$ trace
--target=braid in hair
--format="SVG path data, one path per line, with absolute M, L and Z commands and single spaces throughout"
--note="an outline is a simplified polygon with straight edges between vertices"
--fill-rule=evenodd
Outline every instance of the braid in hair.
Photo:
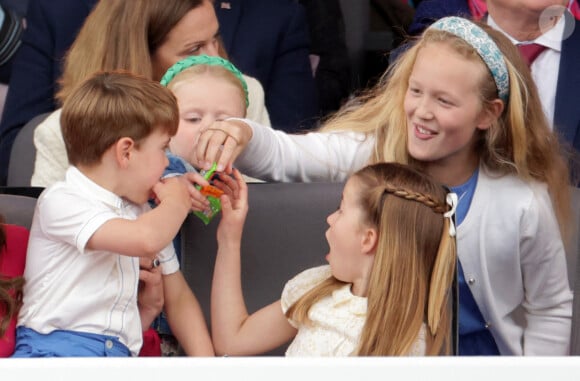
M 414 201 L 418 202 L 430 208 L 437 213 L 445 213 L 448 209 L 448 205 L 437 202 L 431 195 L 427 195 L 399 187 L 397 187 L 387 182 L 384 186 L 384 192 L 388 193 L 407 200 Z

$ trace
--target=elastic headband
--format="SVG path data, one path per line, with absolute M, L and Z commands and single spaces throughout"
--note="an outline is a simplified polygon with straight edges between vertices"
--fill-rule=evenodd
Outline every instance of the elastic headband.
M 499 97 L 506 103 L 509 95 L 509 77 L 507 67 L 503 55 L 497 45 L 492 39 L 483 29 L 472 22 L 464 18 L 452 16 L 440 19 L 431 25 L 428 29 L 434 29 L 448 32 L 457 36 L 464 40 L 474 48 L 482 59 L 490 71 L 495 81 Z
M 246 107 L 249 107 L 249 100 L 247 84 L 243 77 L 242 73 L 229 61 L 217 56 L 197 55 L 199 56 L 190 56 L 176 63 L 168 69 L 160 81 L 161 85 L 167 87 L 169 83 L 173 80 L 176 75 L 188 68 L 197 65 L 202 65 L 219 66 L 223 67 L 232 73 L 241 83 L 245 95 Z

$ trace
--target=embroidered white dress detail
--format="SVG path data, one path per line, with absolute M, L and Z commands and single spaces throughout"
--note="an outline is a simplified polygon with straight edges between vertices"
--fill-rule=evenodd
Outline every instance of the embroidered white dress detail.
M 299 329 L 298 333 L 286 351 L 286 356 L 348 356 L 353 354 L 358 347 L 360 335 L 366 319 L 367 303 L 367 298 L 353 295 L 351 291 L 351 285 L 347 284 L 321 300 L 311 307 L 309 313 L 311 324 L 298 325 L 295 321 L 289 320 L 290 324 Z M 331 276 L 330 266 L 326 265 L 305 270 L 287 283 L 283 291 L 281 299 L 282 308 L 284 312 L 304 294 L 327 278 Z M 412 349 L 411 355 L 422 355 L 425 351 L 424 331 L 422 328 L 419 339 Z

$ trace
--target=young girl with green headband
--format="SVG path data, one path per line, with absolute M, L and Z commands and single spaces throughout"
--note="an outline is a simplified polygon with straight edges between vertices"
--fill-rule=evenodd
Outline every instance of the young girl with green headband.
M 211 127 L 214 122 L 221 121 L 231 118 L 244 118 L 249 105 L 247 84 L 239 70 L 229 61 L 217 56 L 200 55 L 187 57 L 170 67 L 161 80 L 161 84 L 169 88 L 175 96 L 178 103 L 180 119 L 177 134 L 170 140 L 168 156 L 171 162 L 164 175 L 166 177 L 192 171 L 199 167 L 195 154 L 195 149 L 201 132 Z
M 188 172 L 198 173 L 198 164 L 194 153 L 200 133 L 211 126 L 215 121 L 221 121 L 231 117 L 242 118 L 246 117 L 247 107 L 249 106 L 248 87 L 241 72 L 230 61 L 216 56 L 201 55 L 191 56 L 179 61 L 169 68 L 162 78 L 160 83 L 172 91 L 177 100 L 179 113 L 179 124 L 176 134 L 171 138 L 166 154 L 170 162 L 163 174 L 163 178 L 180 176 Z M 154 323 L 155 328 L 161 336 L 162 344 L 162 351 L 165 356 L 176 355 L 178 351 L 178 344 L 170 330 L 163 312 Z M 213 217 L 220 209 L 219 198 L 215 197 L 202 197 L 204 204 L 198 199 L 192 199 L 194 213 L 206 224 L 210 222 Z M 177 254 L 181 259 L 179 240 L 176 236 L 174 244 Z M 190 192 L 197 192 L 193 188 Z

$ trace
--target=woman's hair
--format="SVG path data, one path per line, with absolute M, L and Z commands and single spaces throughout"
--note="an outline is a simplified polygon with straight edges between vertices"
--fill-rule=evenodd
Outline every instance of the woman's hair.
M 204 0 L 100 0 L 85 21 L 77 37 L 66 55 L 64 63 L 63 74 L 59 82 L 60 89 L 56 96 L 61 105 L 66 100 L 75 86 L 97 71 L 126 70 L 152 79 L 152 71 L 151 56 L 165 41 L 167 35 L 183 17 L 190 10 L 203 4 Z
M 104 152 L 123 137 L 129 137 L 133 139 L 138 148 L 140 142 L 156 130 L 161 130 L 172 136 L 177 132 L 179 117 L 176 99 L 170 91 L 159 83 L 142 76 L 122 71 L 111 72 L 98 72 L 88 78 L 75 88 L 63 106 L 60 122 L 69 162 L 73 165 L 90 165 L 100 162 Z
M 477 149 L 482 162 L 487 168 L 503 173 L 513 173 L 525 180 L 537 180 L 547 184 L 562 232 L 570 216 L 569 208 L 570 198 L 569 186 L 571 182 L 565 153 L 544 114 L 538 92 L 530 72 L 515 46 L 502 33 L 482 24 L 476 23 L 490 36 L 502 53 L 508 70 L 509 80 L 509 98 L 500 117 L 487 130 L 478 130 L 479 138 Z M 422 166 L 410 156 L 407 147 L 407 120 L 403 106 L 409 80 L 419 51 L 429 44 L 444 44 L 468 60 L 480 66 L 483 73 L 480 94 L 483 110 L 490 112 L 492 101 L 499 99 L 497 87 L 489 69 L 473 47 L 463 39 L 448 32 L 431 28 L 426 30 L 413 46 L 401 54 L 375 87 L 352 101 L 325 124 L 323 130 L 345 130 L 362 132 L 376 139 L 375 150 L 368 162 L 394 161 Z
M 380 163 L 367 166 L 352 175 L 359 181 L 358 202 L 365 219 L 362 223 L 377 227 L 378 241 L 369 281 L 366 322 L 362 331 L 357 355 L 407 355 L 416 341 L 424 323 L 427 322 L 427 354 L 436 355 L 450 352 L 450 336 L 451 319 L 449 297 L 456 264 L 455 240 L 450 234 L 450 218 L 443 216 L 450 209 L 446 202 L 446 189 L 433 180 L 408 166 L 396 163 Z M 312 305 L 346 283 L 331 277 L 308 292 L 287 310 L 287 316 L 303 323 L 308 323 L 308 311 Z
M 21 304 L 22 298 L 22 289 L 24 281 L 22 277 L 18 277 L 7 279 L 0 273 L 0 340 L 4 335 L 11 319 L 16 313 Z M 7 243 L 6 234 L 4 226 L 4 219 L 0 214 L 0 256 L 6 248 Z

